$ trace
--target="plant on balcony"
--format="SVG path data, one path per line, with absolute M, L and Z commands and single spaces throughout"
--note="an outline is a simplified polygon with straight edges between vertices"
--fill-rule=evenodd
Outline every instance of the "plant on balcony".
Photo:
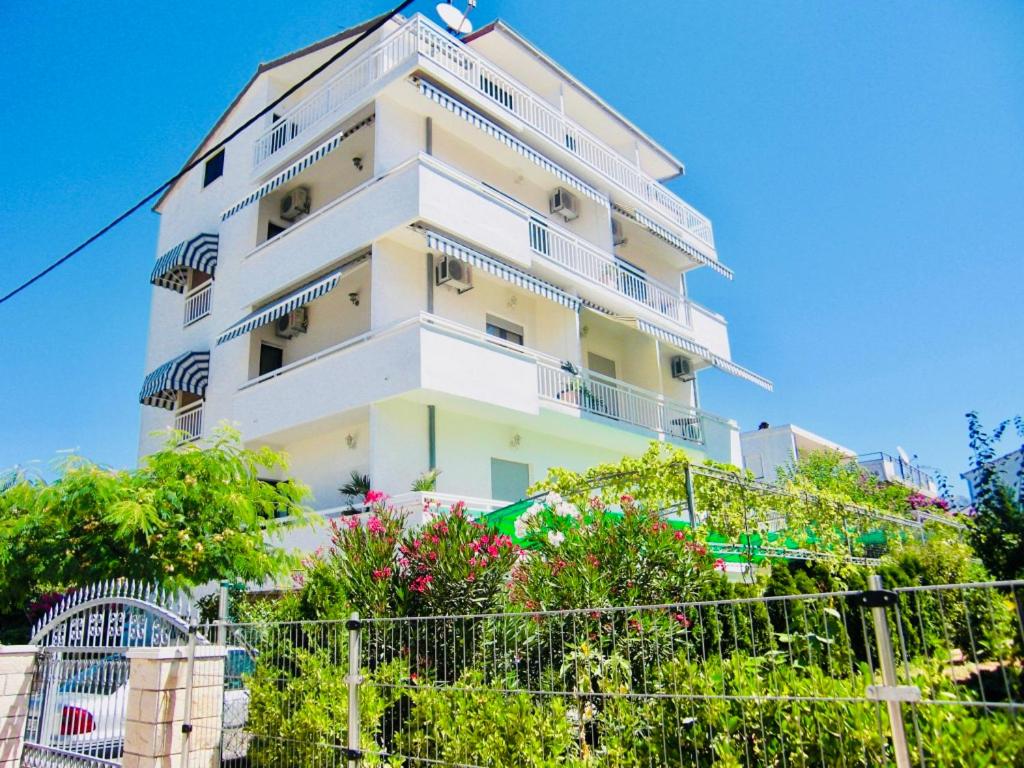
M 356 470 L 352 470 L 350 474 L 350 479 L 337 490 L 346 498 L 353 509 L 356 503 L 362 503 L 371 488 L 371 481 L 369 475 L 360 472 Z
M 435 468 L 422 473 L 411 483 L 411 491 L 416 492 L 432 492 L 436 491 L 437 481 L 442 470 Z
M 572 376 L 567 385 L 558 393 L 557 398 L 562 401 L 571 404 L 580 406 L 586 410 L 601 413 L 606 413 L 604 400 L 596 396 L 592 391 L 588 383 L 582 376 L 578 368 L 570 361 L 563 361 L 561 368 Z

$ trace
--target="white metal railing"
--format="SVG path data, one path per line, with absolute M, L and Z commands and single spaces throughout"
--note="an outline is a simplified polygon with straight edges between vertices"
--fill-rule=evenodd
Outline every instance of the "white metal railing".
M 661 395 L 591 371 L 575 372 L 548 362 L 538 361 L 538 375 L 539 397 L 579 408 L 584 411 L 644 428 L 679 439 L 700 444 L 704 440 L 701 417 L 696 409 L 666 398 Z
M 372 85 L 397 69 L 414 55 L 417 49 L 417 38 L 411 26 L 415 22 L 408 22 L 402 27 L 386 37 L 329 80 L 321 87 L 284 114 L 269 129 L 256 139 L 254 147 L 253 166 L 258 171 L 275 153 L 300 138 L 311 135 L 310 131 L 330 118 L 348 113 Z
M 178 409 L 174 416 L 174 429 L 186 433 L 183 442 L 190 442 L 200 438 L 203 430 L 203 421 L 204 401 L 199 401 Z
M 529 224 L 530 247 L 534 252 L 551 260 L 572 272 L 617 292 L 665 317 L 689 327 L 691 323 L 689 303 L 678 291 L 629 267 L 574 235 L 554 229 L 546 222 L 530 219 Z
M 613 184 L 654 209 L 700 241 L 714 248 L 713 232 L 711 222 L 652 177 L 527 88 L 418 13 L 287 112 L 255 141 L 253 163 L 257 172 L 279 150 L 313 134 L 312 129 L 351 110 L 375 82 L 398 70 L 417 54 L 443 69 L 488 102 L 501 108 L 573 155 Z
M 209 315 L 211 311 L 212 297 L 212 281 L 208 281 L 202 285 L 192 289 L 185 295 L 184 316 L 184 326 L 187 326 Z

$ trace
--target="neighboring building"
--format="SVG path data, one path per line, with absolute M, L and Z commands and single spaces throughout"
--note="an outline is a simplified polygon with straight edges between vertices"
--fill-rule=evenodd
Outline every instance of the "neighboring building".
M 849 459 L 854 459 L 856 454 L 849 449 L 793 424 L 789 424 L 773 427 L 763 424 L 759 429 L 742 433 L 740 437 L 742 450 L 743 466 L 752 472 L 756 479 L 768 482 L 776 482 L 780 470 L 791 468 L 799 461 L 811 454 L 821 452 L 836 452 Z
M 836 452 L 852 461 L 856 461 L 867 471 L 883 482 L 903 485 L 930 496 L 937 496 L 939 492 L 936 481 L 927 473 L 903 459 L 880 453 L 856 455 L 854 451 L 795 425 L 790 424 L 774 427 L 762 424 L 761 428 L 740 434 L 744 467 L 752 472 L 758 480 L 776 482 L 779 470 L 792 467 L 801 459 L 815 452 L 829 451 Z
M 1024 486 L 1024 474 L 1022 470 L 1024 466 L 1024 449 L 1020 449 L 993 460 L 992 465 L 1000 483 L 1008 488 L 1018 496 L 1022 493 L 1022 486 Z M 966 480 L 972 504 L 976 501 L 977 492 L 976 485 L 979 479 L 979 470 L 975 469 L 964 473 L 960 476 Z
M 398 494 L 429 467 L 441 468 L 437 491 L 484 510 L 519 497 L 553 465 L 581 468 L 642 452 L 652 439 L 671 442 L 699 459 L 740 462 L 737 424 L 700 409 L 696 376 L 710 365 L 770 389 L 770 382 L 732 362 L 725 319 L 687 297 L 686 274 L 701 267 L 731 277 L 717 258 L 710 221 L 662 185 L 682 172 L 682 163 L 500 21 L 460 41 L 422 17 L 395 18 L 209 160 L 180 179 L 155 206 L 161 218 L 143 391 L 140 455 L 154 451 L 162 441 L 151 432 L 175 425 L 198 438 L 222 420 L 238 423 L 247 446 L 269 445 L 290 453 L 293 474 L 312 487 L 315 509 L 330 510 L 344 503 L 337 490 L 353 470 L 369 474 L 374 487 Z M 365 24 L 261 67 L 196 151 L 195 158 L 363 31 Z

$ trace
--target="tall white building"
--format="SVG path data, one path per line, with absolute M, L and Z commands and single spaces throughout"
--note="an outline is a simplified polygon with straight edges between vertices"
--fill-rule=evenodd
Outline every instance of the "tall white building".
M 140 452 L 144 456 L 163 441 L 150 433 L 173 425 L 204 436 L 222 419 L 238 424 L 248 446 L 269 445 L 291 454 L 293 473 L 313 488 L 315 509 L 328 510 L 345 503 L 338 490 L 353 470 L 370 475 L 373 486 L 399 495 L 428 467 L 441 469 L 437 492 L 466 498 L 481 508 L 517 498 L 552 466 L 584 467 L 644 451 L 651 439 L 667 441 L 696 456 L 740 462 L 737 424 L 700 409 L 696 376 L 710 365 L 769 389 L 771 383 L 732 362 L 725 318 L 687 296 L 686 275 L 702 268 L 732 277 L 716 254 L 710 221 L 662 185 L 684 171 L 677 159 L 517 33 L 498 21 L 460 41 L 424 17 L 394 18 L 169 190 L 155 208 L 161 214 L 142 405 Z M 260 67 L 195 152 L 197 157 L 365 30 L 365 24 Z

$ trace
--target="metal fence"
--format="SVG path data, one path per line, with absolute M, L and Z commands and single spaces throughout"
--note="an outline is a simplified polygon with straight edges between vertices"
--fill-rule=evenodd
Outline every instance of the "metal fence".
M 639 606 L 478 615 L 406 617 L 231 625 L 221 627 L 238 658 L 226 666 L 226 677 L 239 693 L 224 708 L 244 707 L 244 714 L 225 715 L 223 752 L 226 763 L 251 766 L 422 765 L 459 766 L 631 766 L 1008 765 L 1024 763 L 1022 582 L 944 585 L 886 591 L 874 576 L 869 590 Z

